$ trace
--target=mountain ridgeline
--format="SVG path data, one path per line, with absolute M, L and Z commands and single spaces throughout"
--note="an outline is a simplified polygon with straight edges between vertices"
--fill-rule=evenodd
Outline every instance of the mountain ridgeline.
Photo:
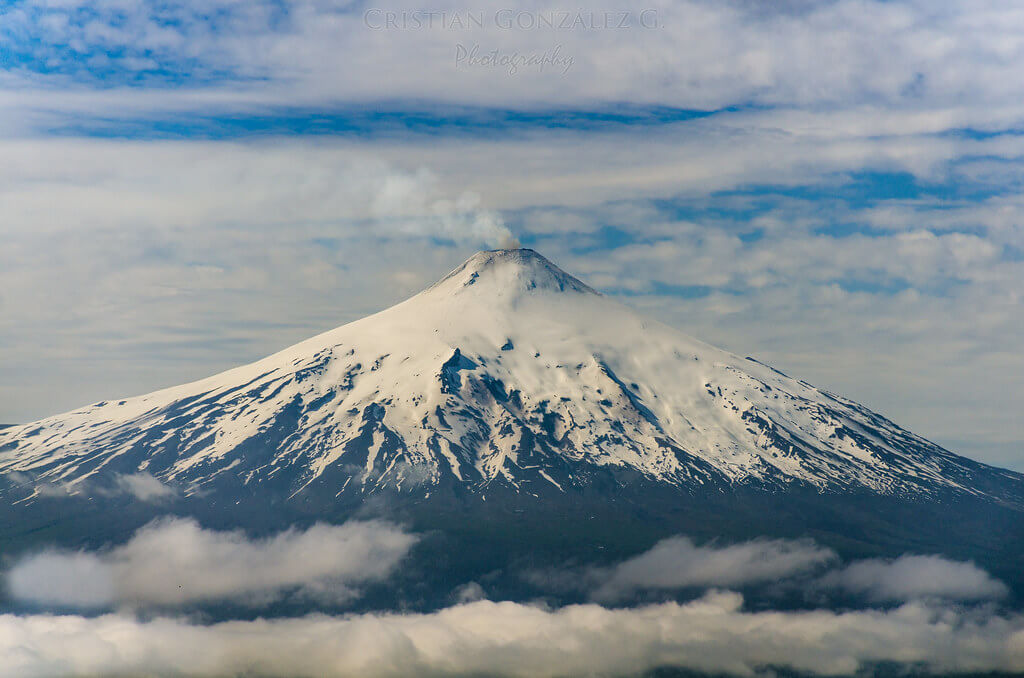
M 751 358 L 741 358 L 704 344 L 609 300 L 530 249 L 479 252 L 426 291 L 385 311 L 318 336 L 262 360 L 198 382 L 129 399 L 102 402 L 41 421 L 0 431 L 0 472 L 30 479 L 35 494 L 56 483 L 73 494 L 121 474 L 146 473 L 186 494 L 231 486 L 285 497 L 363 495 L 387 490 L 425 497 L 441 487 L 478 495 L 498 489 L 535 496 L 578 491 L 597 482 L 613 482 L 617 472 L 673 487 L 749 485 L 776 492 L 797 485 L 825 492 L 864 491 L 886 495 L 929 496 L 971 495 L 1014 504 L 1021 503 L 1021 477 L 955 455 L 903 429 L 864 407 L 785 375 Z

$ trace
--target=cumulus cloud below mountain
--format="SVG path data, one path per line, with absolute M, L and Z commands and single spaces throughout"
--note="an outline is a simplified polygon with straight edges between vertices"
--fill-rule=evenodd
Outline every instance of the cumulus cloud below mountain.
M 674 537 L 660 541 L 651 549 L 608 570 L 592 573 L 596 578 L 603 581 L 592 596 L 597 600 L 617 600 L 643 589 L 674 589 L 705 586 L 733 586 L 780 579 L 812 570 L 836 559 L 835 553 L 812 542 L 784 540 L 758 540 L 732 545 L 698 547 L 687 537 Z
M 838 587 L 856 595 L 864 595 L 874 602 L 907 600 L 921 598 L 939 598 L 959 600 L 1001 599 L 1007 592 L 1006 586 L 972 563 L 950 561 L 937 556 L 906 555 L 894 560 L 871 559 L 853 563 L 841 570 L 830 573 L 822 579 L 821 585 Z
M 125 606 L 175 606 L 205 601 L 228 600 L 252 605 L 274 600 L 289 590 L 338 601 L 355 596 L 359 585 L 387 577 L 416 541 L 416 537 L 391 524 L 378 521 L 351 521 L 339 526 L 316 524 L 304 530 L 291 529 L 263 539 L 249 539 L 242 531 L 222 532 L 204 529 L 192 519 L 164 519 L 143 527 L 125 544 L 100 552 L 45 551 L 19 561 L 7 575 L 8 589 L 15 598 L 33 604 L 77 608 L 107 608 Z
M 7 588 L 14 598 L 33 605 L 60 608 L 107 609 L 122 607 L 171 607 L 226 600 L 257 607 L 278 600 L 287 592 L 298 592 L 312 601 L 342 603 L 357 596 L 359 585 L 388 578 L 420 537 L 384 521 L 351 521 L 339 526 L 317 524 L 304 530 L 292 529 L 261 539 L 249 539 L 242 531 L 224 532 L 204 529 L 192 519 L 167 518 L 145 525 L 125 544 L 99 551 L 44 550 L 17 561 L 7 574 Z M 973 563 L 953 561 L 934 555 L 905 555 L 896 559 L 869 559 L 840 564 L 837 553 L 810 540 L 759 539 L 733 544 L 697 544 L 683 535 L 661 540 L 648 550 L 612 565 L 525 572 L 523 578 L 541 590 L 578 591 L 598 603 L 621 603 L 636 600 L 638 594 L 656 592 L 669 595 L 682 590 L 744 587 L 793 580 L 818 599 L 822 593 L 854 597 L 869 604 L 923 600 L 972 601 L 998 600 L 1007 594 L 1007 586 Z M 475 581 L 456 589 L 453 600 L 464 603 L 486 598 L 485 590 Z
M 527 581 L 544 590 L 582 592 L 595 602 L 622 604 L 644 594 L 668 595 L 683 590 L 718 588 L 744 588 L 789 581 L 789 589 L 803 591 L 807 600 L 821 601 L 839 597 L 869 605 L 927 600 L 973 602 L 1000 600 L 1008 594 L 1007 586 L 973 563 L 950 560 L 937 555 L 907 554 L 895 559 L 874 558 L 841 563 L 837 553 L 810 540 L 759 539 L 733 544 L 696 544 L 686 536 L 676 536 L 660 541 L 649 550 L 610 566 L 537 570 L 523 573 Z
M 44 551 L 17 562 L 7 575 L 8 590 L 18 599 L 47 608 L 120 609 L 97 617 L 42 614 L 0 616 L 0 675 L 229 675 L 304 676 L 495 675 L 503 676 L 630 675 L 660 667 L 678 667 L 705 672 L 751 675 L 773 666 L 819 675 L 848 675 L 887 661 L 935 672 L 1024 671 L 1024 616 L 1000 614 L 990 605 L 970 605 L 1003 597 L 1006 587 L 974 564 L 918 555 L 840 563 L 838 554 L 810 540 L 759 539 L 738 544 L 698 544 L 683 535 L 663 540 L 645 552 L 610 566 L 560 572 L 595 601 L 622 604 L 640 592 L 708 589 L 690 601 L 612 608 L 596 603 L 558 607 L 486 600 L 487 591 L 472 581 L 453 591 L 454 606 L 430 612 L 379 612 L 333 616 L 322 615 L 200 624 L 188 619 L 132 614 L 146 607 L 166 610 L 186 604 L 226 600 L 255 606 L 297 591 L 314 603 L 350 599 L 368 582 L 386 580 L 420 537 L 383 521 L 351 521 L 339 526 L 319 524 L 254 540 L 243 533 L 203 529 L 195 521 L 176 518 L 149 523 L 123 545 L 95 552 Z M 823 590 L 860 598 L 867 607 L 851 610 L 764 610 L 760 604 L 745 606 L 742 594 L 720 589 L 781 582 L 817 595 Z M 895 601 L 902 604 L 874 610 L 871 605 Z
M 201 626 L 170 618 L 141 621 L 121 616 L 0 616 L 0 654 L 8 660 L 3 670 L 17 676 L 140 674 L 206 676 L 239 674 L 305 676 L 492 675 L 510 676 L 623 675 L 666 665 L 748 676 L 769 665 L 822 675 L 849 674 L 877 662 L 915 663 L 932 671 L 1024 671 L 1024 618 L 991 616 L 977 617 L 911 603 L 890 611 L 746 612 L 740 594 L 712 593 L 693 602 L 614 610 L 591 604 L 551 610 L 509 602 L 478 601 L 427 614 L 383 614 L 230 622 Z

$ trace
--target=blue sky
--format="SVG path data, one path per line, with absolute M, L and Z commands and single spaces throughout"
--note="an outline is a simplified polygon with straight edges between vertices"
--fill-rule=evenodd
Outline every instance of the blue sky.
M 292 342 L 386 306 L 425 286 L 470 254 L 511 233 L 588 282 L 692 334 L 863 402 L 928 438 L 981 460 L 1024 469 L 1023 401 L 1024 179 L 1024 11 L 1001 2 L 717 1 L 660 2 L 613 11 L 631 26 L 526 29 L 501 25 L 493 5 L 447 2 L 436 5 L 308 2 L 96 2 L 25 0 L 0 8 L 0 228 L 0 421 L 23 422 L 91 402 L 167 386 L 261 357 Z M 371 28 L 364 18 L 368 9 L 483 16 L 483 27 Z M 525 20 L 591 11 L 534 1 L 516 6 Z M 636 25 L 641 8 L 655 13 L 657 29 Z M 492 61 L 458 58 L 474 48 Z

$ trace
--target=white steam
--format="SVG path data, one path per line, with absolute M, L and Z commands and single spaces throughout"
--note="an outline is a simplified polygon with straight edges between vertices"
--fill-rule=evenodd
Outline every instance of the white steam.
M 498 212 L 482 208 L 480 195 L 470 191 L 463 192 L 454 198 L 446 197 L 440 189 L 436 175 L 422 168 L 412 173 L 392 173 L 384 179 L 372 201 L 371 213 L 383 225 L 411 235 L 446 238 L 466 244 L 503 248 L 516 248 L 519 243 Z

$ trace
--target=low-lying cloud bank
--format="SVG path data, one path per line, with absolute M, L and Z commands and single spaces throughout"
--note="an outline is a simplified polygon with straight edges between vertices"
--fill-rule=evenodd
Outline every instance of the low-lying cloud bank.
M 14 598 L 39 605 L 94 609 L 142 605 L 173 606 L 212 600 L 229 600 L 251 604 L 268 602 L 291 590 L 321 599 L 340 602 L 357 594 L 356 586 L 387 577 L 416 541 L 416 537 L 384 521 L 351 521 L 339 526 L 316 524 L 305 530 L 291 529 L 263 539 L 250 539 L 241 531 L 220 532 L 201 528 L 194 520 L 176 518 L 156 521 L 138 530 L 127 543 L 102 552 L 45 551 L 19 561 L 7 575 L 7 587 Z
M 266 538 L 250 539 L 241 531 L 222 532 L 206 530 L 192 519 L 167 518 L 145 525 L 125 544 L 95 552 L 50 549 L 19 560 L 6 574 L 7 589 L 14 599 L 43 607 L 92 609 L 171 607 L 225 600 L 255 606 L 271 603 L 286 595 L 297 595 L 312 603 L 339 604 L 359 595 L 359 585 L 387 579 L 419 538 L 386 521 L 351 521 L 340 526 L 317 524 L 305 530 L 291 529 Z M 668 595 L 686 589 L 739 588 L 784 582 L 808 593 L 815 600 L 853 597 L 867 604 L 933 600 L 977 602 L 1002 598 L 1009 592 L 1006 586 L 973 563 L 952 561 L 935 555 L 906 555 L 892 560 L 870 559 L 840 564 L 837 553 L 810 540 L 760 539 L 733 544 L 696 544 L 685 536 L 662 539 L 649 550 L 610 566 L 525 572 L 524 577 L 543 591 L 579 591 L 596 603 L 627 604 L 651 592 Z M 480 585 L 472 581 L 455 592 L 454 601 L 474 602 L 487 596 Z
M 834 552 L 808 541 L 778 540 L 757 540 L 731 545 L 697 547 L 690 538 L 678 536 L 662 540 L 648 551 L 620 563 L 610 570 L 592 572 L 591 576 L 603 581 L 593 594 L 595 600 L 612 601 L 628 597 L 640 589 L 675 589 L 691 587 L 732 586 L 781 579 L 816 569 L 838 558 Z
M 5 659 L 1 673 L 24 677 L 62 675 L 333 676 L 476 675 L 518 676 L 628 675 L 664 665 L 747 676 L 772 666 L 825 675 L 846 675 L 877 662 L 898 662 L 934 672 L 981 671 L 1024 671 L 1024 619 L 1017 617 L 978 616 L 911 603 L 890 611 L 743 612 L 741 595 L 715 592 L 685 605 L 670 603 L 631 609 L 610 609 L 591 604 L 549 610 L 508 602 L 475 602 L 428 614 L 385 614 L 228 622 L 203 627 L 168 618 L 142 622 L 118 614 L 92 618 L 76 616 L 0 616 L 0 656 Z
M 697 600 L 612 609 L 595 603 L 554 608 L 481 600 L 487 593 L 477 582 L 468 583 L 454 591 L 455 606 L 432 613 L 375 613 L 197 624 L 184 619 L 134 616 L 129 610 L 222 600 L 256 604 L 299 592 L 317 601 L 335 602 L 357 594 L 359 585 L 388 577 L 418 538 L 382 521 L 352 521 L 340 526 L 319 525 L 253 540 L 241 532 L 206 531 L 193 521 L 176 518 L 150 523 L 125 544 L 98 552 L 47 551 L 20 561 L 7 575 L 8 588 L 20 600 L 61 607 L 121 608 L 121 613 L 92 617 L 73 615 L 0 615 L 0 676 L 176 675 L 181 676 L 341 676 L 492 675 L 496 676 L 633 675 L 662 666 L 706 672 L 749 676 L 778 667 L 819 675 L 850 675 L 879 663 L 894 663 L 933 673 L 1024 671 L 1024 615 L 996 615 L 994 605 L 956 605 L 949 601 L 981 601 L 1003 597 L 1007 588 L 975 565 L 913 554 L 893 560 L 870 559 L 839 565 L 837 554 L 810 541 L 758 540 L 730 545 L 698 545 L 683 536 L 665 539 L 646 552 L 612 566 L 576 572 L 577 586 L 596 600 L 619 603 L 642 591 L 750 585 L 791 579 L 809 592 L 857 596 L 869 602 L 911 601 L 890 609 L 771 611 L 745 611 L 741 594 L 713 589 Z
M 973 563 L 954 561 L 935 555 L 905 555 L 895 559 L 865 559 L 841 565 L 835 552 L 810 540 L 760 539 L 734 544 L 708 544 L 697 546 L 689 537 L 677 536 L 662 540 L 645 552 L 609 567 L 539 571 L 526 572 L 525 578 L 542 589 L 584 592 L 591 600 L 602 603 L 623 603 L 645 592 L 668 592 L 686 589 L 737 588 L 792 580 L 816 598 L 838 596 L 856 598 L 870 604 L 935 599 L 954 601 L 982 601 L 1002 598 L 1009 592 L 1006 586 Z
M 1006 586 L 972 563 L 951 561 L 937 556 L 906 555 L 894 560 L 869 559 L 855 562 L 841 570 L 829 573 L 819 583 L 825 587 L 838 587 L 852 594 L 865 596 L 872 602 L 896 601 L 923 598 L 939 598 L 968 601 L 1000 598 L 1009 593 Z

